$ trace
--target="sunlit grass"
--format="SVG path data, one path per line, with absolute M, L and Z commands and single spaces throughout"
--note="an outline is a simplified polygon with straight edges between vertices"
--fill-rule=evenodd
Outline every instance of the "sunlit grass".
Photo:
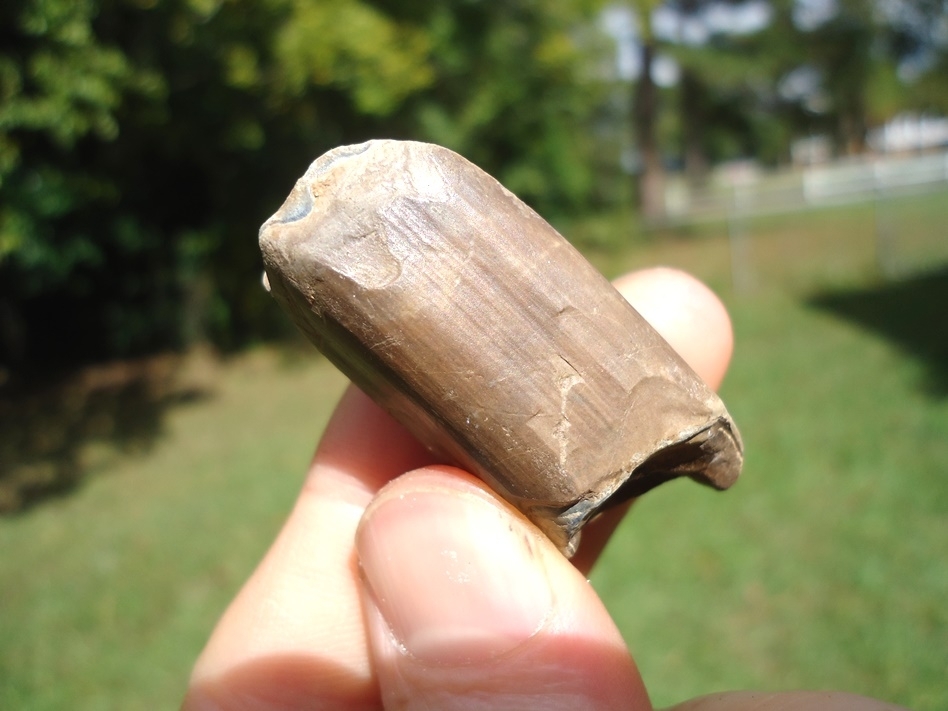
M 668 484 L 639 501 L 592 576 L 633 650 L 657 704 L 726 688 L 839 688 L 884 698 L 917 709 L 948 709 L 948 424 L 948 396 L 931 388 L 931 370 L 948 368 L 935 351 L 921 353 L 847 320 L 812 298 L 818 292 L 879 284 L 872 213 L 848 208 L 746 225 L 752 277 L 736 288 L 726 226 L 592 255 L 609 274 L 645 264 L 664 263 L 689 268 L 722 292 L 733 314 L 738 348 L 723 396 L 743 431 L 748 450 L 746 472 L 736 488 L 721 495 L 685 481 Z M 217 618 L 264 551 L 291 506 L 317 438 L 345 382 L 324 360 L 263 349 L 224 362 L 200 380 L 204 396 L 166 409 L 158 437 L 142 451 L 113 451 L 101 443 L 83 456 L 91 471 L 77 490 L 0 521 L 0 709 L 173 709 L 180 699 L 190 667 Z M 941 254 L 946 209 L 927 203 L 906 212 L 916 223 L 908 254 Z
M 277 531 L 296 494 L 316 440 L 345 382 L 327 362 L 314 358 L 303 361 L 260 350 L 225 363 L 209 383 L 207 398 L 171 410 L 165 418 L 163 435 L 149 452 L 103 458 L 109 464 L 92 473 L 79 491 L 0 522 L 0 709 L 139 709 L 176 708 L 191 666 L 216 620 Z
M 722 495 L 679 481 L 642 499 L 624 524 L 593 579 L 622 628 L 659 704 L 726 688 L 839 688 L 892 700 L 917 709 L 946 708 L 948 693 L 943 682 L 948 666 L 948 510 L 948 401 L 926 392 L 924 367 L 885 340 L 796 302 L 776 297 L 732 300 L 738 344 L 732 372 L 724 387 L 724 397 L 741 428 L 748 448 L 745 474 L 734 489 Z
M 864 284 L 868 280 L 903 276 L 948 263 L 948 233 L 945 226 L 948 213 L 948 191 L 943 190 L 921 194 L 891 197 L 876 202 L 815 209 L 800 213 L 737 217 L 728 220 L 646 231 L 628 215 L 603 215 L 561 225 L 563 233 L 576 242 L 605 274 L 612 275 L 629 269 L 654 264 L 671 264 L 695 273 L 721 292 L 759 293 L 773 290 L 798 294 L 832 285 Z

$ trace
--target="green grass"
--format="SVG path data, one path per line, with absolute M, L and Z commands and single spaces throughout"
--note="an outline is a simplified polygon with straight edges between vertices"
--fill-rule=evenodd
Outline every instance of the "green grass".
M 895 701 L 919 710 L 948 708 L 948 606 L 948 480 L 948 401 L 928 393 L 926 366 L 880 338 L 799 303 L 775 296 L 732 303 L 739 344 L 733 367 L 723 393 L 748 445 L 745 473 L 736 488 L 722 495 L 679 481 L 644 498 L 623 525 L 593 579 L 619 623 L 659 703 L 726 688 L 840 688 Z
M 291 358 L 260 350 L 223 364 L 216 373 L 201 375 L 201 384 L 210 396 L 166 411 L 161 435 L 149 450 L 137 453 L 91 453 L 89 459 L 99 463 L 76 491 L 0 522 L 0 709 L 149 709 L 178 707 L 190 668 L 214 623 L 276 533 L 297 492 L 317 438 L 345 382 L 325 361 Z
M 903 282 L 897 294 L 876 276 L 874 216 L 862 207 L 749 223 L 745 266 L 754 277 L 732 289 L 732 259 L 724 226 L 708 226 L 686 236 L 665 235 L 637 248 L 591 255 L 606 273 L 655 262 L 688 267 L 722 292 L 733 314 L 738 348 L 723 394 L 748 444 L 746 470 L 737 487 L 723 495 L 683 481 L 664 486 L 639 501 L 592 576 L 634 652 L 657 704 L 727 688 L 837 688 L 873 695 L 916 709 L 948 709 L 948 366 L 948 275 Z M 76 488 L 0 521 L 0 709 L 147 709 L 176 707 L 194 659 L 222 610 L 267 547 L 294 499 L 316 439 L 345 382 L 324 360 L 258 349 L 210 368 L 192 363 L 181 378 L 199 397 L 167 401 L 143 445 L 117 447 L 101 437 L 81 450 L 84 475 Z M 943 259 L 945 210 L 943 201 L 890 205 L 918 222 L 901 244 L 904 263 Z

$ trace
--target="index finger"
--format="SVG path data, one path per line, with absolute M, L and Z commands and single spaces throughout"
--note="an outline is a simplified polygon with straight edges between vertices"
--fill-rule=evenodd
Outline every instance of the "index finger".
M 323 437 L 298 500 L 278 538 L 217 625 L 194 670 L 184 709 L 223 708 L 287 709 L 322 704 L 327 708 L 379 708 L 378 687 L 370 667 L 354 547 L 355 531 L 368 503 L 385 483 L 407 471 L 433 463 L 432 457 L 410 434 L 357 389 L 351 386 L 343 397 Z M 725 309 L 709 289 L 685 273 L 667 268 L 641 271 L 619 280 L 616 286 L 712 387 L 719 385 L 731 355 L 731 330 Z M 583 545 L 574 561 L 581 570 L 588 570 L 624 511 L 619 507 L 586 527 Z
M 300 495 L 276 541 L 218 623 L 194 670 L 183 709 L 220 708 L 284 709 L 313 708 L 313 702 L 323 702 L 327 708 L 368 709 L 379 708 L 377 685 L 369 666 L 354 547 L 355 530 L 366 506 L 380 487 L 395 476 L 433 462 L 427 451 L 409 433 L 352 385 L 343 396 L 323 436 Z

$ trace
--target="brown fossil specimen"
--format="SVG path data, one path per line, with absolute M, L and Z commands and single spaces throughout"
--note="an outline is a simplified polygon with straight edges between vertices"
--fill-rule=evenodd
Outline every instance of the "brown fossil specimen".
M 271 293 L 309 339 L 355 382 L 437 454 L 478 474 L 538 525 L 568 554 L 574 549 L 580 528 L 601 509 L 683 474 L 723 490 L 735 482 L 742 464 L 742 440 L 721 401 L 629 304 L 562 236 L 494 179 L 449 149 L 415 142 L 375 141 L 331 150 L 314 162 L 277 213 L 260 229 L 260 243 Z

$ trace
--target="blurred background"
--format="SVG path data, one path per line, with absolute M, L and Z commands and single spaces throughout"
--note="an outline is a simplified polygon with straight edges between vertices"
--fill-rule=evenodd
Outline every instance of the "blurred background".
M 657 705 L 728 688 L 840 688 L 920 709 L 948 709 L 948 181 L 948 4 L 943 0 L 506 0 L 264 0 L 10 0 L 0 5 L 0 709 L 150 709 L 179 703 L 191 665 L 216 620 L 274 536 L 294 499 L 316 440 L 346 382 L 293 331 L 261 287 L 256 232 L 314 158 L 334 146 L 379 137 L 425 140 L 448 146 L 483 167 L 547 218 L 608 276 L 655 263 L 683 267 L 709 283 L 727 303 L 735 323 L 736 356 L 722 393 L 744 434 L 749 454 L 742 482 L 724 496 L 679 482 L 645 496 L 619 531 L 592 578 L 624 632 Z

